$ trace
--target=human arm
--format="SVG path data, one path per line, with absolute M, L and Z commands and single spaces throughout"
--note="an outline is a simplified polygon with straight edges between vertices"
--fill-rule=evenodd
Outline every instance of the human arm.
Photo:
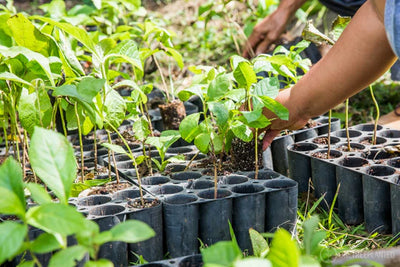
M 277 134 L 284 129 L 297 129 L 304 125 L 308 119 L 324 113 L 363 89 L 382 75 L 397 59 L 389 44 L 382 19 L 383 15 L 382 2 L 384 7 L 384 0 L 369 0 L 358 11 L 337 42 L 327 54 L 295 85 L 291 89 L 283 90 L 275 99 L 289 109 L 289 121 L 284 121 L 277 119 L 273 120 L 264 138 L 263 149 L 267 148 Z M 269 118 L 274 118 L 273 114 L 265 111 L 265 115 Z
M 277 9 L 268 16 L 266 17 L 254 27 L 253 31 L 249 37 L 243 54 L 244 57 L 249 58 L 252 56 L 252 52 L 255 52 L 255 54 L 259 54 L 265 52 L 271 44 L 272 44 L 278 39 L 285 29 L 287 24 L 289 20 L 293 15 L 307 0 L 281 0 L 281 1 Z

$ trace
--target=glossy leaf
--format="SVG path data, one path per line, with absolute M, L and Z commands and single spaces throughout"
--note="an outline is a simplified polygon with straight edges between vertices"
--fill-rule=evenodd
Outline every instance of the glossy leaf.
M 61 246 L 57 240 L 54 236 L 54 235 L 47 233 L 43 233 L 35 239 L 31 244 L 30 246 L 31 250 L 35 253 L 39 253 L 39 254 L 51 252 L 61 248 Z
M 9 72 L 3 72 L 1 73 L 0 74 L 0 80 L 10 81 L 20 83 L 26 86 L 31 87 L 33 85 L 23 79 L 20 78 L 14 74 Z
M 291 235 L 287 231 L 283 229 L 278 229 L 275 233 L 271 245 L 270 250 L 267 257 L 270 260 L 274 267 L 297 267 L 299 263 L 299 253 L 297 245 L 295 241 L 291 239 Z
M 198 124 L 200 116 L 200 113 L 195 113 L 185 117 L 180 124 L 179 129 L 181 136 L 185 141 L 190 142 L 196 137 L 199 132 L 198 131 Z
M 134 135 L 137 140 L 144 141 L 150 134 L 149 124 L 147 120 L 143 117 L 141 117 L 137 120 L 136 120 L 132 126 L 132 130 L 134 133 Z
M 77 86 L 77 91 L 80 96 L 80 99 L 88 103 L 92 103 L 93 102 L 93 98 L 100 92 L 103 87 L 105 83 L 105 79 L 99 79 L 92 77 L 84 77 L 79 83 Z
M 35 127 L 34 135 L 32 135 L 29 153 L 29 157 L 31 161 L 32 168 L 42 180 L 55 194 L 59 199 L 61 203 L 67 203 L 70 193 L 72 184 L 76 177 L 77 168 L 74 153 L 72 146 L 68 141 L 65 136 L 50 130 L 42 129 L 44 128 Z
M 194 141 L 195 146 L 203 153 L 208 153 L 209 149 L 209 148 L 211 137 L 209 133 L 202 133 L 198 135 L 197 135 Z
M 221 241 L 201 251 L 203 259 L 205 265 L 211 264 L 214 266 L 231 266 L 238 259 L 242 258 L 242 252 L 234 245 L 232 241 Z
M 174 58 L 174 59 L 177 63 L 180 69 L 181 67 L 181 70 L 184 66 L 182 56 L 178 51 L 170 47 L 166 47 L 165 50 L 166 48 L 166 53 L 170 56 Z
M 243 61 L 239 63 L 236 69 L 234 70 L 233 75 L 239 85 L 239 87 L 247 88 L 248 89 L 253 84 L 257 82 L 256 74 L 255 73 L 251 66 L 248 62 Z
M 32 199 L 38 204 L 40 205 L 42 204 L 51 203 L 52 201 L 52 200 L 49 194 L 42 185 L 34 183 L 29 183 L 25 184 L 26 188 L 30 191 Z
M 5 161 L 0 167 L 0 213 L 9 214 L 14 214 L 20 216 L 24 218 L 26 206 L 22 180 L 23 180 L 22 170 L 19 163 L 11 157 L 8 157 Z
M 250 238 L 253 250 L 254 256 L 255 256 L 259 257 L 264 256 L 269 249 L 268 243 L 267 242 L 262 235 L 255 230 L 251 228 L 250 227 L 249 232 Z
M 156 235 L 153 229 L 145 223 L 137 220 L 129 220 L 118 224 L 111 229 L 110 232 L 112 236 L 110 241 L 121 241 L 129 243 L 134 243 L 146 240 Z
M 5 260 L 13 258 L 19 251 L 23 243 L 28 231 L 27 226 L 16 222 L 5 221 L 0 224 L 0 264 L 4 262 Z
M 249 111 L 243 111 L 241 112 L 243 116 L 238 118 L 240 120 L 246 124 L 248 126 L 252 128 L 256 128 L 261 129 L 259 128 L 264 128 L 271 124 L 269 120 L 262 114 L 262 110 L 260 108 L 259 110 Z
M 86 262 L 84 266 L 87 267 L 112 267 L 115 265 L 112 262 L 106 259 L 100 259 L 96 261 L 90 261 Z
M 41 53 L 46 56 L 49 56 L 49 38 L 42 34 L 23 14 L 19 13 L 11 17 L 10 17 L 7 23 L 10 28 L 12 32 L 13 37 L 16 43 L 20 46 L 25 47 L 33 51 Z
M 317 29 L 315 27 L 312 22 L 313 21 L 307 21 L 307 22 L 303 30 L 302 35 L 303 39 L 314 43 L 318 45 L 321 45 L 325 43 L 333 45 L 336 42 L 327 36 L 322 33 Z
M 117 145 L 108 143 L 102 143 L 101 145 L 111 150 L 116 153 L 124 154 L 129 155 L 122 146 Z
M 61 266 L 66 267 L 72 267 L 76 266 L 77 262 L 83 259 L 83 258 L 88 251 L 85 247 L 78 245 L 70 247 L 69 247 L 54 254 L 51 258 L 48 266 L 51 267 L 57 267 Z
M 105 112 L 104 117 L 107 118 L 107 124 L 111 124 L 114 128 L 118 128 L 124 120 L 125 118 L 126 104 L 123 98 L 114 90 L 110 90 L 106 95 L 106 99 L 104 103 Z M 108 127 L 110 126 L 105 125 Z
M 209 104 L 209 108 L 216 118 L 217 125 L 220 127 L 221 127 L 225 126 L 229 118 L 229 112 L 227 108 L 222 104 L 218 102 L 211 102 L 207 104 Z
M 279 79 L 275 77 L 271 77 L 273 78 L 265 78 L 259 81 L 254 87 L 255 95 L 262 96 L 267 96 L 271 98 L 275 99 L 279 92 L 280 88 Z
M 229 90 L 230 86 L 230 81 L 227 75 L 225 74 L 218 74 L 215 79 L 211 81 L 210 85 L 208 86 L 207 97 L 208 95 L 210 101 L 218 100 L 220 98 L 225 95 L 225 93 Z
M 71 206 L 57 203 L 51 203 L 47 204 L 41 205 L 29 209 L 27 216 L 28 223 L 38 228 L 50 233 L 55 234 L 60 234 L 64 236 L 70 235 L 78 232 L 82 230 L 82 226 L 85 222 L 84 221 L 85 219 L 82 214 L 77 211 L 76 208 Z
M 234 135 L 245 142 L 250 142 L 253 138 L 253 134 L 250 128 L 241 122 L 240 121 L 236 121 L 232 123 L 232 127 L 231 128 Z
M 258 97 L 267 109 L 268 109 L 277 115 L 278 117 L 279 118 L 283 120 L 288 120 L 289 118 L 289 112 L 285 106 L 273 99 L 267 96 L 258 96 Z
M 351 17 L 343 17 L 339 15 L 338 16 L 332 23 L 332 28 L 331 35 L 332 35 L 334 40 L 337 41 L 344 30 L 350 22 L 351 21 Z

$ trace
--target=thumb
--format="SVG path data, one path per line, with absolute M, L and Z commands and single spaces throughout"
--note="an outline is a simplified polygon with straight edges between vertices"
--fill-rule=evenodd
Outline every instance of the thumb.
M 273 140 L 279 133 L 281 131 L 277 130 L 267 130 L 265 134 L 263 140 L 263 151 L 264 151 L 269 147 Z

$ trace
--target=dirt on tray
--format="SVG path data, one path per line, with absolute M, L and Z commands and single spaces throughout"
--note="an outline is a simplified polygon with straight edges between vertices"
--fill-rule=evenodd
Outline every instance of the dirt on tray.
M 311 119 L 310 119 L 303 128 L 304 129 L 308 129 L 313 128 L 319 125 L 321 125 L 321 123 L 313 120 Z
M 345 152 L 356 152 L 361 151 L 364 149 L 353 147 L 350 146 L 350 150 L 349 150 L 347 145 L 342 145 L 334 149 Z
M 237 166 L 238 169 L 245 171 L 255 171 L 255 144 L 254 139 L 250 142 L 245 142 L 235 137 L 232 141 L 232 156 L 231 160 L 232 162 L 232 166 Z M 258 140 L 258 166 L 261 170 L 263 166 L 263 159 L 262 140 Z
M 98 195 L 111 194 L 118 191 L 131 187 L 131 184 L 127 183 L 107 183 L 106 185 L 100 186 L 92 187 L 81 192 L 82 193 L 78 196 L 80 197 L 84 197 L 92 195 Z
M 171 102 L 166 104 L 160 105 L 159 106 L 160 111 L 164 126 L 165 130 L 179 130 L 179 126 L 182 120 L 186 117 L 186 113 L 185 108 L 183 102 L 182 102 L 178 100 L 175 100 Z
M 157 206 L 160 202 L 156 199 L 144 199 L 144 206 L 142 203 L 141 199 L 139 198 L 136 199 L 128 201 L 127 206 L 129 208 L 140 209 L 149 208 Z

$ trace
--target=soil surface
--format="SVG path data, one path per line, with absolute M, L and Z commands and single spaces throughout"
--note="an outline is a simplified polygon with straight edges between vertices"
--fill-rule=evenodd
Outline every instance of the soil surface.
M 98 186 L 89 188 L 89 189 L 82 191 L 79 197 L 84 197 L 92 195 L 98 195 L 111 194 L 120 190 L 122 190 L 131 187 L 132 185 L 128 183 L 109 183 L 102 186 Z
M 326 152 L 314 152 L 316 153 L 312 153 L 311 156 L 317 158 L 323 159 L 335 158 L 340 157 L 337 155 L 330 154 L 329 158 L 328 157 L 328 153 Z
M 328 143 L 328 137 L 318 137 L 317 139 L 316 137 L 313 141 L 313 143 L 324 145 L 327 145 Z
M 153 199 L 144 199 L 144 204 L 143 206 L 142 202 L 140 198 L 136 198 L 138 199 L 131 200 L 127 203 L 127 207 L 130 208 L 140 209 L 149 208 L 157 206 L 160 202 L 156 199 L 152 200 Z
M 340 146 L 334 149 L 345 152 L 355 152 L 362 151 L 363 149 L 350 146 L 350 150 L 349 150 L 347 145 L 344 145 Z
M 317 127 L 315 126 L 321 125 L 321 123 L 313 120 L 311 119 L 310 119 L 303 128 L 303 129 L 307 129 Z
M 232 157 L 231 161 L 233 166 L 238 169 L 245 171 L 255 171 L 255 143 L 254 139 L 250 142 L 247 143 L 235 137 L 232 141 Z M 258 140 L 258 163 L 259 169 L 263 168 L 263 160 L 262 140 Z
M 164 128 L 167 130 L 179 130 L 179 126 L 182 120 L 186 117 L 186 113 L 185 108 L 183 102 L 182 102 L 178 100 L 175 100 L 167 104 L 159 105 L 160 112 L 162 117 Z

